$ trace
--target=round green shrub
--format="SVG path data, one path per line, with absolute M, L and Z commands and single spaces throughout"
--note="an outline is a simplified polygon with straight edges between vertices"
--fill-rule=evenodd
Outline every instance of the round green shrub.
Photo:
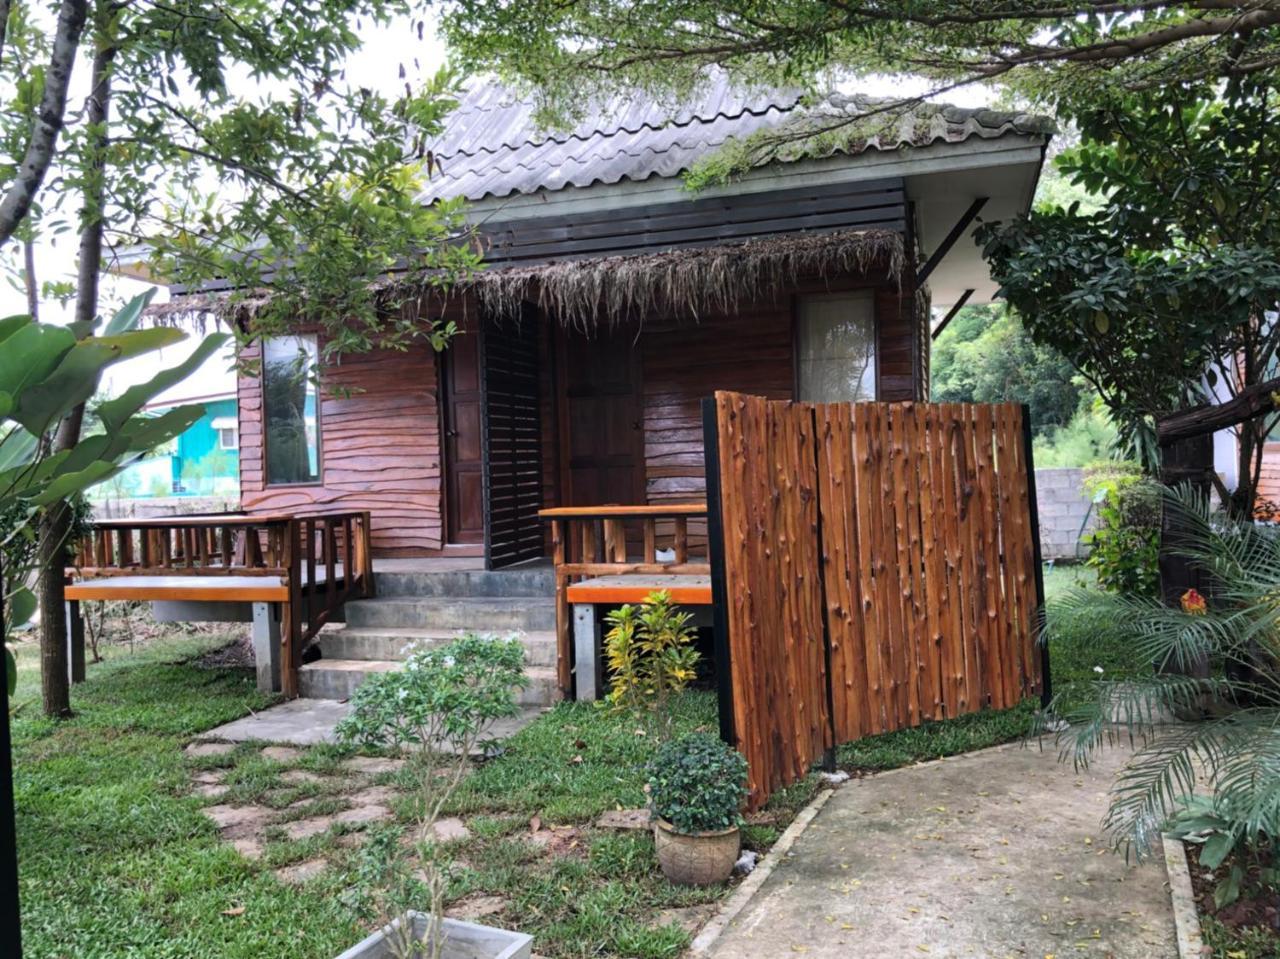
M 723 830 L 741 824 L 740 809 L 746 797 L 747 762 L 740 754 L 717 738 L 705 733 L 693 733 L 663 745 L 648 765 L 650 802 L 655 815 L 670 822 L 679 832 L 688 834 Z

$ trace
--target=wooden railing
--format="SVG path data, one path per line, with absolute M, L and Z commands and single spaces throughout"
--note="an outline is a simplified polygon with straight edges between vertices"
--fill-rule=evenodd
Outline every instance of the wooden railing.
M 79 547 L 76 566 L 67 573 L 79 581 L 116 577 L 277 577 L 288 595 L 281 608 L 281 681 L 285 696 L 295 697 L 301 649 L 347 600 L 374 595 L 369 511 L 261 515 L 223 514 L 105 520 L 94 523 Z M 234 591 L 212 590 L 208 598 L 235 601 Z
M 698 553 L 705 557 L 705 542 L 690 543 L 689 520 L 706 520 L 706 503 L 633 506 L 556 507 L 542 510 L 538 515 L 551 524 L 556 587 L 556 621 L 559 687 L 567 694 L 571 683 L 571 627 L 567 588 L 571 583 L 586 578 L 626 574 L 659 575 L 668 574 L 709 575 L 711 569 L 707 560 L 691 561 L 691 554 Z M 658 550 L 670 550 L 673 559 L 660 562 Z M 639 557 L 630 556 L 629 544 L 639 545 Z

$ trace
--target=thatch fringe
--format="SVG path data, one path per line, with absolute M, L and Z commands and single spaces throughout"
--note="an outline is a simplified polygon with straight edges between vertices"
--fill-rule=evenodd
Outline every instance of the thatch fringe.
M 778 297 L 798 279 L 826 280 L 841 274 L 868 274 L 879 267 L 892 282 L 899 282 L 905 254 L 901 234 L 892 231 L 868 230 L 820 234 L 798 234 L 755 239 L 738 244 L 691 248 L 650 254 L 624 255 L 523 267 L 500 268 L 478 274 L 471 283 L 484 309 L 499 316 L 518 315 L 521 302 L 530 301 L 563 323 L 583 328 L 677 313 L 695 316 L 707 313 L 732 313 L 743 303 Z
M 482 270 L 445 295 L 475 294 L 482 308 L 492 316 L 519 316 L 522 302 L 532 302 L 560 322 L 583 329 L 670 315 L 698 316 L 710 313 L 734 313 L 741 304 L 778 298 L 798 280 L 829 280 L 840 275 L 869 275 L 880 269 L 887 280 L 899 285 L 905 259 L 902 235 L 887 229 L 765 237 L 732 244 Z M 224 293 L 196 294 L 149 307 L 146 315 L 159 324 L 187 321 L 247 324 L 270 300 L 269 290 L 233 297 Z M 385 277 L 378 285 L 378 300 L 390 311 L 440 292 L 430 276 L 401 274 Z

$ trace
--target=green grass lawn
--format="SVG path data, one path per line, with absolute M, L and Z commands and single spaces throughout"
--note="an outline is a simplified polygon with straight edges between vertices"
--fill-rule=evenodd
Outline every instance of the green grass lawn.
M 220 641 L 207 638 L 163 641 L 133 655 L 120 653 L 89 669 L 89 681 L 74 690 L 75 719 L 57 723 L 38 717 L 38 660 L 33 650 L 22 650 L 14 736 L 24 935 L 29 955 L 78 957 L 246 957 L 332 957 L 362 937 L 373 917 L 360 917 L 362 852 L 349 838 L 357 829 L 337 829 L 299 842 L 276 835 L 259 861 L 245 859 L 220 838 L 193 794 L 192 773 L 220 768 L 231 790 L 216 802 L 265 805 L 299 818 L 342 808 L 350 777 L 333 776 L 344 750 L 314 746 L 294 762 L 267 762 L 256 746 L 245 744 L 226 756 L 187 758 L 181 749 L 194 735 L 267 704 L 245 670 L 200 668 L 193 659 Z M 715 902 L 725 889 L 692 890 L 669 885 L 657 870 L 650 835 L 596 829 L 592 823 L 603 810 L 643 805 L 643 765 L 653 747 L 638 723 L 585 704 L 564 704 L 506 743 L 503 755 L 480 766 L 456 797 L 450 812 L 465 817 L 471 837 L 447 846 L 454 863 L 450 900 L 501 895 L 508 905 L 490 920 L 534 933 L 543 955 L 664 957 L 678 954 L 690 937 L 671 910 Z M 714 696 L 691 692 L 678 700 L 673 719 L 674 732 L 716 727 Z M 747 842 L 766 845 L 813 790 L 802 784 L 775 801 L 779 822 L 751 827 Z M 330 868 L 299 887 L 283 884 L 274 869 L 324 856 Z M 528 840 L 534 816 L 555 829 L 557 854 L 551 855 Z M 403 831 L 411 817 L 413 803 L 407 797 L 393 806 L 398 821 L 383 828 Z M 285 782 L 291 767 L 318 774 L 326 784 Z M 383 774 L 376 783 L 408 785 L 412 775 Z
M 188 661 L 220 641 L 206 638 L 161 642 L 133 655 L 119 653 L 90 668 L 88 681 L 72 695 L 77 717 L 57 724 L 38 716 L 38 660 L 33 651 L 22 650 L 17 704 L 25 704 L 13 724 L 15 778 L 24 941 L 28 956 L 86 959 L 127 956 L 243 959 L 334 956 L 357 932 L 348 911 L 323 890 L 290 890 L 221 841 L 193 795 L 182 745 L 195 734 L 267 704 L 247 671 L 201 669 Z M 242 915 L 223 914 L 243 907 Z
M 261 859 L 247 859 L 222 839 L 200 808 L 211 802 L 264 806 L 291 820 L 342 810 L 360 785 L 343 774 L 344 750 L 322 745 L 285 761 L 269 761 L 253 743 L 225 755 L 191 759 L 182 746 L 202 731 L 267 705 L 246 670 L 201 667 L 195 660 L 224 639 L 179 635 L 127 653 L 115 648 L 74 691 L 75 719 L 57 723 L 39 717 L 38 658 L 32 648 L 21 649 L 14 741 L 25 942 L 32 956 L 244 959 L 269 956 L 328 959 L 358 940 L 374 919 L 362 910 L 367 863 L 354 827 L 343 826 L 300 841 L 288 840 L 279 826 L 268 830 Z M 690 937 L 680 920 L 724 896 L 725 889 L 693 890 L 668 885 L 657 870 L 649 834 L 598 829 L 594 821 L 605 810 L 643 806 L 643 768 L 656 738 L 641 722 L 585 704 L 563 704 L 505 743 L 500 755 L 476 768 L 453 799 L 448 813 L 464 820 L 471 836 L 447 844 L 454 865 L 448 899 L 462 905 L 483 897 L 501 905 L 483 920 L 533 933 L 539 953 L 551 957 L 666 957 L 678 954 Z M 1011 710 L 986 712 L 845 744 L 837 758 L 846 769 L 881 770 L 1016 740 L 1029 730 L 1035 702 Z M 815 776 L 778 794 L 745 832 L 748 846 L 765 850 L 818 788 Z M 1071 646 L 1053 650 L 1054 684 L 1088 683 L 1097 665 L 1116 672 L 1137 667 L 1120 652 L 1084 655 Z M 678 698 L 672 715 L 673 732 L 717 728 L 714 695 L 697 691 Z M 285 885 L 274 870 L 320 858 L 328 865 L 302 885 Z M 229 791 L 219 799 L 200 799 L 193 790 L 193 774 L 218 770 Z M 371 831 L 403 832 L 412 818 L 413 800 L 405 793 L 391 805 L 396 821 Z M 1045 576 L 1048 595 L 1058 595 L 1084 574 L 1059 568 Z M 405 770 L 376 776 L 374 785 L 408 787 L 413 775 Z

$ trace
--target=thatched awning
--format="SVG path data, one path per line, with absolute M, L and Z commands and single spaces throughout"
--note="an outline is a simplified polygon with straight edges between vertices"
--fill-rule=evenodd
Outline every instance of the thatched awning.
M 801 279 L 827 280 L 837 276 L 881 271 L 886 280 L 898 284 L 905 254 L 901 234 L 883 229 L 853 232 L 781 235 L 731 244 L 494 269 L 478 274 L 471 282 L 483 307 L 498 315 L 517 315 L 522 302 L 531 302 L 564 323 L 579 326 L 626 321 L 676 313 L 732 313 L 743 303 L 776 298 Z
M 811 233 L 763 237 L 730 244 L 527 265 L 497 266 L 480 271 L 445 295 L 473 294 L 485 311 L 500 316 L 518 316 L 522 302 L 531 302 L 562 323 L 582 328 L 636 321 L 647 317 L 735 312 L 741 304 L 778 298 L 799 281 L 826 281 L 845 275 L 877 276 L 899 286 L 905 260 L 903 238 L 897 231 L 875 230 Z M 271 300 L 267 291 L 234 297 L 226 293 L 195 294 L 147 308 L 147 314 L 160 322 L 211 316 L 219 321 L 246 323 Z M 416 303 L 425 312 L 427 299 L 442 295 L 429 276 L 396 274 L 379 283 L 378 297 L 390 311 Z

